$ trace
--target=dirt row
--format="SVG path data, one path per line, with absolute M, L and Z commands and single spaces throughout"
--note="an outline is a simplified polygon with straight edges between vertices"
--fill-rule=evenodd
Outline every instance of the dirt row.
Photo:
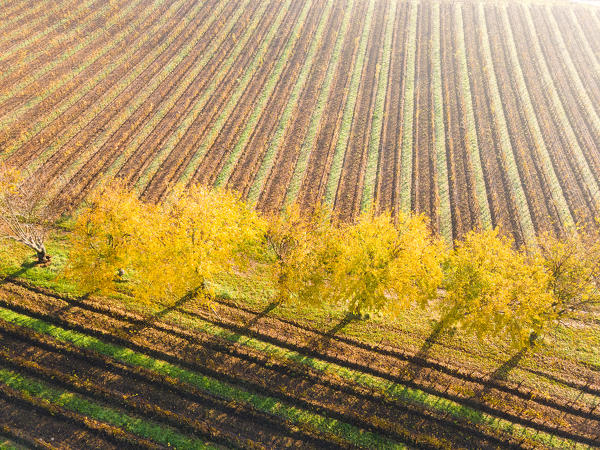
M 589 70 L 589 55 L 585 50 L 585 41 L 591 46 L 587 25 L 577 22 L 582 28 L 585 34 L 581 35 L 572 31 L 577 29 L 570 14 L 571 10 L 567 8 L 560 8 L 554 7 L 551 11 L 561 33 L 561 35 L 573 63 L 591 101 L 594 106 L 597 113 L 600 114 L 600 75 L 593 70 Z
M 383 420 L 389 414 L 399 414 L 392 408 L 406 409 L 404 402 L 380 400 L 372 389 L 358 401 L 348 399 L 348 381 L 344 382 L 344 396 L 340 399 L 335 375 L 314 374 L 304 366 L 288 362 L 279 364 L 246 347 L 229 343 L 201 333 L 191 333 L 156 322 L 151 324 L 140 319 L 127 318 L 113 307 L 97 314 L 97 304 L 86 303 L 82 310 L 76 300 L 68 308 L 48 305 L 48 298 L 29 299 L 23 296 L 20 304 L 31 315 L 41 308 L 43 317 L 80 330 L 133 348 L 137 346 L 147 353 L 154 348 L 160 348 L 152 355 L 167 360 L 172 357 L 168 349 L 171 344 L 180 364 L 189 364 L 194 370 L 206 373 L 212 371 L 221 379 L 225 377 L 233 383 L 242 383 L 246 389 L 258 389 L 278 398 L 293 398 L 295 402 L 322 410 L 329 416 L 339 414 L 347 421 L 358 421 L 364 429 L 374 425 L 363 422 L 376 411 L 376 416 Z M 402 359 L 381 353 L 375 354 L 360 347 L 307 332 L 266 317 L 244 316 L 255 323 L 250 326 L 238 325 L 248 322 L 234 315 L 239 309 L 230 309 L 219 314 L 223 319 L 218 319 L 202 310 L 188 313 L 191 317 L 198 313 L 203 320 L 214 323 L 232 331 L 246 335 L 326 361 L 452 400 L 484 412 L 540 430 L 586 443 L 595 442 L 592 430 L 598 429 L 598 414 L 577 403 L 568 404 L 568 400 L 550 400 L 533 391 L 512 387 L 505 383 L 461 370 L 454 370 L 418 358 Z M 112 322 L 126 320 L 135 322 L 126 333 Z M 191 349 L 195 345 L 201 346 L 186 360 L 186 352 L 180 348 Z M 252 367 L 252 371 L 242 369 L 235 376 L 236 368 L 243 368 L 245 359 Z M 389 433 L 393 430 L 380 424 L 373 429 Z M 199 367 L 194 361 L 198 359 L 198 354 L 208 354 Z M 11 308 L 18 308 L 14 299 L 7 298 Z M 54 312 L 62 310 L 62 319 L 57 319 Z M 354 397 L 364 388 L 354 387 Z M 224 364 L 235 367 L 222 372 Z M 344 411 L 348 404 L 355 405 L 348 411 Z M 107 320 L 105 314 L 112 316 L 112 320 Z M 114 330 L 108 335 L 105 330 Z M 362 413 L 356 416 L 358 408 Z
M 526 112 L 522 103 L 519 99 L 519 92 L 514 70 L 509 70 L 510 64 L 507 54 L 508 49 L 503 40 L 503 31 L 499 17 L 488 9 L 483 15 L 487 25 L 488 33 L 486 37 L 490 42 L 490 46 L 498 87 L 513 151 L 520 181 L 526 194 L 528 209 L 531 214 L 533 224 L 536 232 L 540 233 L 544 231 L 547 226 L 553 227 L 550 231 L 559 232 L 560 220 L 557 211 L 550 194 L 550 189 L 543 175 L 543 168 L 534 156 L 535 152 L 530 149 L 536 149 L 536 144 L 530 130 Z M 501 110 L 498 114 L 502 114 Z
M 82 153 L 86 152 L 96 139 L 104 132 L 105 128 L 110 126 L 110 122 L 140 93 L 163 68 L 176 53 L 195 36 L 196 31 L 212 13 L 211 2 L 207 2 L 199 13 L 192 18 L 192 22 L 186 28 L 182 34 L 178 36 L 169 48 L 158 56 L 145 71 L 105 108 L 96 115 L 93 120 L 83 127 L 64 145 L 47 159 L 31 177 L 37 185 L 49 184 L 52 179 L 59 179 L 61 173 L 78 159 Z M 176 82 L 181 75 L 176 69 L 167 75 L 166 81 Z M 198 55 L 189 55 L 181 62 L 189 67 L 197 59 Z M 211 39 L 204 34 L 201 39 L 205 41 Z
M 79 124 L 78 120 L 90 108 L 112 87 L 118 84 L 121 79 L 154 48 L 158 46 L 167 36 L 166 26 L 162 33 L 140 35 L 134 31 L 123 37 L 122 46 L 133 46 L 140 41 L 145 42 L 133 57 L 120 63 L 108 74 L 104 80 L 97 83 L 82 97 L 59 116 L 26 142 L 10 156 L 9 162 L 18 167 L 26 165 L 42 153 L 48 143 L 53 142 L 67 127 Z M 29 129 L 30 124 L 43 121 L 48 114 L 75 95 L 83 85 L 89 84 L 94 76 L 115 60 L 122 51 L 120 46 L 116 46 L 103 56 L 97 59 L 82 72 L 30 110 L 11 126 L 15 134 L 14 138 L 18 139 L 18 130 Z M 156 24 L 169 8 L 165 5 L 145 20 L 142 25 L 150 29 Z M 180 7 L 185 11 L 189 11 L 190 5 L 184 5 Z M 127 19 L 134 21 L 135 11 Z M 9 148 L 12 139 L 4 144 Z
M 43 67 L 56 59 L 68 49 L 77 45 L 78 40 L 105 26 L 107 10 L 102 11 L 101 5 L 92 6 L 79 12 L 81 17 L 75 17 L 54 32 L 36 40 L 19 52 L 3 60 L 0 64 L 0 70 L 11 68 L 15 70 L 8 76 L 2 79 L 3 88 L 9 90 L 20 79 L 32 71 Z M 36 54 L 35 58 L 25 65 L 20 64 L 22 60 L 23 54 L 28 55 Z M 117 6 L 120 10 L 126 4 L 123 2 Z
M 489 375 L 480 372 L 472 366 L 461 367 L 449 362 L 429 359 L 418 352 L 380 350 L 349 339 L 337 339 L 327 334 L 320 333 L 261 315 L 239 314 L 239 308 L 228 308 L 224 311 L 219 308 L 218 317 L 230 319 L 217 319 L 202 311 L 184 311 L 191 317 L 201 318 L 237 333 L 250 336 L 313 357 L 376 376 L 382 379 L 423 390 L 428 393 L 446 398 L 512 421 L 534 427 L 536 419 L 530 422 L 531 416 L 541 418 L 542 428 L 551 423 L 564 425 L 563 419 L 569 415 L 572 427 L 585 435 L 597 426 L 587 423 L 588 418 L 594 422 L 600 421 L 600 414 L 588 405 L 577 401 L 573 402 L 573 395 L 567 396 L 559 388 L 552 392 L 554 399 L 534 389 L 503 380 L 498 371 Z M 598 375 L 579 367 L 580 379 L 588 379 L 585 385 L 572 385 L 574 389 L 596 396 L 600 395 Z M 549 377 L 552 383 L 562 382 L 557 377 Z M 252 325 L 244 326 L 240 324 L 248 323 Z
M 280 151 L 276 156 L 271 173 L 268 176 L 258 202 L 258 208 L 267 211 L 279 211 L 283 204 L 289 182 L 293 174 L 310 122 L 311 116 L 316 106 L 320 90 L 326 81 L 325 77 L 331 60 L 335 42 L 339 34 L 346 31 L 340 29 L 343 13 L 343 8 L 349 8 L 347 4 L 339 2 L 331 15 L 333 20 L 328 23 L 326 31 L 315 57 L 315 61 L 297 105 L 294 119 L 288 128 L 282 142 Z
M 329 447 L 331 443 L 324 437 L 317 436 L 309 430 L 297 427 L 274 415 L 263 413 L 247 405 L 207 393 L 177 379 L 160 375 L 148 370 L 127 365 L 92 351 L 84 350 L 25 329 L 0 321 L 1 344 L 9 351 L 0 351 L 0 364 L 31 377 L 35 377 L 48 384 L 52 384 L 114 409 L 177 429 L 180 433 L 206 438 L 213 442 L 240 448 L 256 446 L 266 448 L 304 445 L 314 447 Z M 343 445 L 334 439 L 332 443 Z
M 274 134 L 284 109 L 302 69 L 303 65 L 307 63 L 307 56 L 312 40 L 316 38 L 317 27 L 326 10 L 325 5 L 316 3 L 313 7 L 317 10 L 313 16 L 307 19 L 302 31 L 303 35 L 298 40 L 279 78 L 278 82 L 269 99 L 254 129 L 250 138 L 237 162 L 229 180 L 224 180 L 227 187 L 238 191 L 243 195 L 247 193 L 254 179 Z M 331 27 L 335 20 L 335 15 L 340 16 L 343 12 L 339 6 L 330 12 L 327 18 L 327 26 Z
M 432 6 L 427 3 L 418 3 L 417 32 L 417 47 L 416 54 L 414 120 L 413 137 L 413 160 L 411 198 L 412 209 L 418 213 L 425 213 L 431 220 L 432 227 L 439 231 L 439 223 L 438 210 L 439 204 L 437 184 L 436 163 L 434 140 L 434 114 L 433 91 L 432 87 L 431 42 Z
M 516 240 L 519 244 L 523 242 L 523 237 L 518 220 L 518 214 L 514 200 L 511 196 L 506 171 L 503 166 L 502 151 L 499 145 L 501 141 L 494 118 L 494 113 L 491 108 L 491 101 L 483 64 L 484 59 L 481 53 L 481 46 L 475 14 L 476 5 L 465 4 L 463 10 L 464 32 L 467 61 L 467 65 L 470 70 L 470 85 L 477 131 L 479 148 L 493 226 L 499 226 L 504 229 L 513 230 Z
M 553 31 L 548 23 L 548 14 L 534 7 L 532 13 L 536 33 L 539 37 L 540 43 L 551 75 L 557 88 L 557 92 L 563 103 L 569 120 L 577 136 L 578 141 L 582 149 L 597 149 L 600 144 L 600 132 L 593 125 L 581 98 L 584 93 L 578 92 L 567 69 L 565 58 L 559 56 L 558 45 Z M 596 151 L 583 151 L 597 183 L 600 182 L 600 153 Z
M 0 103 L 0 111 L 2 111 L 0 118 L 4 118 L 11 111 L 16 110 L 31 101 L 37 97 L 55 84 L 61 81 L 62 77 L 78 66 L 82 60 L 89 59 L 93 53 L 90 53 L 90 49 L 102 47 L 94 47 L 95 42 L 91 42 L 71 56 L 60 62 L 52 70 L 48 70 L 48 67 L 37 67 L 31 63 L 27 64 L 23 71 L 16 74 L 12 74 L 2 81 L 2 85 L 6 92 L 9 92 L 17 87 L 21 82 L 25 85 L 11 97 L 4 100 Z M 37 78 L 30 81 L 27 79 L 35 69 L 41 69 L 40 74 L 36 74 Z M 103 28 L 101 21 L 96 21 L 94 27 L 90 32 Z M 61 36 L 66 35 L 66 30 L 61 27 L 54 31 Z M 16 56 L 29 55 L 27 50 L 21 49 Z M 54 64 L 54 60 L 48 60 L 46 66 Z M 65 52 L 66 48 L 62 47 L 59 55 Z M 99 4 L 94 6 L 99 9 Z M 105 39 L 110 36 L 104 35 Z
M 26 36 L 32 36 L 57 22 L 66 15 L 68 11 L 72 10 L 76 2 L 72 0 L 67 0 L 58 4 L 54 7 L 44 8 L 37 8 L 25 15 L 11 25 L 11 30 L 18 30 L 19 34 L 9 39 L 0 41 L 0 54 L 4 54 L 21 41 L 23 34 Z
M 282 6 L 278 8 L 268 8 L 262 18 L 258 19 L 258 26 L 242 51 L 233 63 L 220 83 L 220 88 L 214 92 L 186 132 L 176 144 L 146 187 L 142 196 L 145 200 L 157 201 L 163 196 L 168 188 L 178 180 L 192 159 L 200 144 L 212 127 L 227 101 L 234 92 L 238 84 L 238 80 L 242 75 L 252 59 L 256 50 L 264 40 L 274 24 L 277 14 Z M 298 9 L 285 11 L 286 17 L 293 17 L 298 13 Z M 272 42 L 268 44 L 274 46 L 276 51 L 278 42 Z
M 68 308 L 43 304 L 36 308 L 34 299 L 27 307 L 27 313 L 64 326 L 140 351 L 152 356 L 241 387 L 246 390 L 270 396 L 284 401 L 395 439 L 430 446 L 440 446 L 443 442 L 464 443 L 471 439 L 478 439 L 482 442 L 512 442 L 510 438 L 492 433 L 486 428 L 422 408 L 418 405 L 391 399 L 378 390 L 361 386 L 338 377 L 313 370 L 304 365 L 290 361 L 280 362 L 256 350 L 209 335 L 189 332 L 158 322 L 147 326 L 142 322 L 127 323 L 114 318 L 118 311 L 111 308 L 113 318 L 73 306 Z M 432 442 L 427 436 L 437 436 L 439 440 Z M 56 315 L 56 311 L 63 311 L 61 320 Z M 12 309 L 20 307 L 11 304 Z
M 367 8 L 367 2 L 358 2 L 352 16 L 350 26 L 346 33 L 339 61 L 335 73 L 331 91 L 324 110 L 317 134 L 313 142 L 309 144 L 311 149 L 308 161 L 307 171 L 304 175 L 298 195 L 297 202 L 305 208 L 312 208 L 323 195 L 330 170 L 335 149 L 338 139 L 339 131 L 350 84 L 352 72 L 357 56 L 360 38 L 365 21 Z
M 255 13 L 255 8 L 248 8 L 227 36 L 224 46 L 216 50 L 212 59 L 190 84 L 180 97 L 173 99 L 173 93 L 181 82 L 186 79 L 187 71 L 193 70 L 194 60 L 186 59 L 187 63 L 179 65 L 148 98 L 141 106 L 126 119 L 119 129 L 115 131 L 100 149 L 86 161 L 55 200 L 56 205 L 68 201 L 73 205 L 77 205 L 126 148 L 143 128 L 152 115 L 166 104 L 172 103 L 165 115 L 148 136 L 140 145 L 137 150 L 131 153 L 117 172 L 117 176 L 131 186 L 151 161 L 153 153 L 160 148 L 165 139 L 173 132 L 177 125 L 177 120 L 191 109 L 195 101 L 220 65 L 221 60 L 242 32 L 246 22 Z M 219 32 L 226 23 L 226 19 L 239 5 L 234 2 L 228 5 L 206 33 L 215 39 Z M 200 57 L 212 40 L 205 40 L 194 48 L 193 56 Z
M 404 3 L 399 3 L 394 26 L 394 32 L 389 73 L 389 80 L 387 88 L 381 139 L 380 143 L 376 195 L 376 202 L 380 210 L 396 210 L 400 195 L 400 185 L 402 138 L 404 126 L 403 116 L 404 112 L 404 96 L 406 80 L 407 41 L 408 37 L 410 11 L 416 4 Z
M 389 13 L 390 5 L 383 2 L 375 3 L 375 12 L 368 39 L 364 65 L 360 80 L 357 98 L 352 119 L 352 124 L 348 143 L 345 149 L 341 174 L 337 185 L 334 205 L 339 219 L 348 221 L 357 216 L 360 211 L 364 182 L 364 175 L 367 159 L 373 119 L 373 112 L 376 100 L 378 80 L 378 69 L 382 64 L 382 55 L 386 17 Z
M 174 101 L 169 111 L 148 137 L 144 141 L 129 157 L 118 172 L 118 176 L 125 180 L 127 184 L 132 185 L 140 174 L 150 165 L 157 149 L 160 149 L 165 141 L 176 129 L 179 119 L 187 115 L 221 66 L 227 54 L 233 49 L 235 44 L 241 36 L 249 22 L 254 18 L 258 5 L 249 5 L 244 11 L 232 29 L 226 36 L 222 45 L 216 49 L 210 60 L 191 83 L 183 94 Z M 231 15 L 227 11 L 222 14 L 224 19 Z M 215 31 L 209 31 L 210 34 L 216 35 Z M 106 150 L 98 153 L 106 154 Z M 127 147 L 125 142 L 121 147 Z M 240 4 L 235 7 L 240 8 Z
M 543 136 L 547 137 L 546 142 L 549 149 L 550 156 L 553 160 L 563 192 L 576 220 L 585 220 L 594 214 L 594 201 L 577 165 L 575 156 L 562 127 L 558 114 L 554 106 L 547 89 L 539 89 L 539 81 L 542 77 L 538 61 L 531 48 L 527 43 L 531 38 L 527 33 L 521 22 L 522 11 L 508 9 L 510 23 L 515 39 L 515 43 L 527 86 L 542 130 Z
M 303 5 L 297 5 L 293 4 L 291 9 L 295 14 L 285 18 L 267 52 L 264 60 L 252 77 L 252 81 L 248 85 L 237 103 L 234 114 L 229 117 L 221 131 L 209 148 L 194 174 L 189 182 L 213 185 L 231 153 L 239 140 L 246 124 L 257 105 L 261 92 L 283 53 L 285 47 L 289 40 L 294 38 L 292 31 L 298 21 Z M 296 66 L 302 62 L 306 47 L 310 44 L 310 38 L 318 23 L 324 4 L 312 4 L 300 31 L 292 57 L 287 62 L 287 67 Z M 291 87 L 291 82 L 295 81 L 297 74 L 296 71 L 288 74 L 282 73 L 277 84 L 280 89 L 283 85 L 287 88 Z M 289 88 L 284 92 L 279 91 L 283 98 L 270 97 L 271 103 L 278 100 L 286 101 Z M 277 119 L 277 110 L 273 110 L 273 117 Z M 258 147 L 252 150 L 259 153 Z M 296 5 L 298 10 L 294 11 Z
M 0 383 L 0 418 L 3 432 L 27 445 L 32 444 L 33 448 L 106 448 L 110 449 L 127 448 L 144 448 L 151 449 L 160 447 L 149 441 L 137 437 L 120 429 L 76 413 L 32 396 L 20 392 Z M 31 429 L 35 422 L 35 430 Z M 4 362 L 0 361 L 0 368 Z
M 480 222 L 480 216 L 477 204 L 475 183 L 471 160 L 466 143 L 467 138 L 465 100 L 461 94 L 461 82 L 459 64 L 455 55 L 456 35 L 453 5 L 445 3 L 440 3 L 440 34 L 441 40 L 440 47 L 442 70 L 442 86 L 444 109 L 444 125 L 446 132 L 446 150 L 447 154 L 453 236 L 460 239 L 470 230 L 479 226 Z

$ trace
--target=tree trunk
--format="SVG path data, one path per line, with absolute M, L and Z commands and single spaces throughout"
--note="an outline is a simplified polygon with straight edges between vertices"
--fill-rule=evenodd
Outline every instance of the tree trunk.
M 43 244 L 39 247 L 41 248 L 36 249 L 37 261 L 38 264 L 42 264 L 46 263 L 50 260 L 50 256 L 47 253 L 44 245 Z

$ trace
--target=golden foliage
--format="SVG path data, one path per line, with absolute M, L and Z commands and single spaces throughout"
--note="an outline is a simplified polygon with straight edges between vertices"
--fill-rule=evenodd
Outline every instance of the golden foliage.
M 68 273 L 83 289 L 107 292 L 114 290 L 121 275 L 129 280 L 128 287 L 134 296 L 144 302 L 172 303 L 187 296 L 203 296 L 207 294 L 208 283 L 218 274 L 231 269 L 242 261 L 246 248 L 258 242 L 263 227 L 256 213 L 231 192 L 209 190 L 196 186 L 188 190 L 177 188 L 170 201 L 157 205 L 144 203 L 116 182 L 96 193 L 88 207 L 80 214 L 76 223 Z
M 569 230 L 561 238 L 548 234 L 541 236 L 537 251 L 549 275 L 547 290 L 552 294 L 554 300 L 550 308 L 547 312 L 548 320 L 557 320 L 571 316 L 592 305 L 600 303 L 600 236 L 598 230 L 587 227 L 581 227 Z
M 443 275 L 441 265 L 445 252 L 445 247 L 440 239 L 432 235 L 426 218 L 421 215 L 409 215 L 399 214 L 395 224 L 390 212 L 379 214 L 369 211 L 362 214 L 354 224 L 342 225 L 333 231 L 334 237 L 330 240 L 336 249 L 331 253 L 335 255 L 332 265 L 332 274 L 326 300 L 347 305 L 348 311 L 356 314 L 381 311 L 387 314 L 394 315 L 400 314 L 403 310 L 414 304 L 425 305 L 428 300 L 435 298 Z
M 475 333 L 479 337 L 497 337 L 506 338 L 517 347 L 523 345 L 542 331 L 547 321 L 544 313 L 553 302 L 553 297 L 547 290 L 549 275 L 544 266 L 543 260 L 537 255 L 515 249 L 511 239 L 499 235 L 498 229 L 468 233 L 462 242 L 458 243 L 446 262 L 445 297 L 441 303 L 445 318 L 456 321 L 459 327 Z
M 269 269 L 269 277 L 275 289 L 278 301 L 299 301 L 310 304 L 320 304 L 323 300 L 324 290 L 329 278 L 330 270 L 331 253 L 332 225 L 329 219 L 329 212 L 323 207 L 319 206 L 308 216 L 303 215 L 298 205 L 293 205 L 280 214 L 270 216 L 266 222 L 265 239 L 267 254 L 270 260 Z

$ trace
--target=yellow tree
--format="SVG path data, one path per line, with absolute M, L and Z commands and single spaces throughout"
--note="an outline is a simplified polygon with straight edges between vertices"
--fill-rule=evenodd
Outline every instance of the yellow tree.
M 334 259 L 332 263 L 332 274 L 328 290 L 328 300 L 346 306 L 350 313 L 359 314 L 381 311 L 392 316 L 397 315 L 410 306 L 415 304 L 424 305 L 436 296 L 443 277 L 441 266 L 445 252 L 445 246 L 440 239 L 432 235 L 427 219 L 421 215 L 407 215 L 400 213 L 395 221 L 389 212 L 379 214 L 369 211 L 362 214 L 355 223 L 342 225 L 335 231 L 335 237 L 330 241 L 335 245 Z
M 498 229 L 493 230 L 473 231 L 467 234 L 462 242 L 457 242 L 456 246 L 446 262 L 445 297 L 441 302 L 444 317 L 448 321 L 453 321 L 461 328 L 474 333 L 480 338 L 501 337 L 518 347 L 530 343 L 543 329 L 547 320 L 544 313 L 553 302 L 553 297 L 548 291 L 549 275 L 540 256 L 516 249 L 512 240 L 500 235 Z
M 561 320 L 574 316 L 590 307 L 600 304 L 600 235 L 598 228 L 582 227 L 567 230 L 564 236 L 558 237 L 550 234 L 546 234 L 540 237 L 537 252 L 549 274 L 547 290 L 553 295 L 553 301 L 546 311 L 546 319 L 549 324 L 556 324 Z
M 215 191 L 196 186 L 189 189 L 177 188 L 170 201 L 157 205 L 144 203 L 121 185 L 113 183 L 96 194 L 90 204 L 80 215 L 75 226 L 68 273 L 85 288 L 107 292 L 116 288 L 115 282 L 124 275 L 131 293 L 140 301 L 149 302 L 170 303 L 190 296 L 208 298 L 210 283 L 216 275 L 230 270 L 237 264 L 241 264 L 249 247 L 258 244 L 263 232 L 262 222 L 251 208 L 231 192 Z
M 269 277 L 276 293 L 276 302 L 294 301 L 312 304 L 322 303 L 325 288 L 331 272 L 331 262 L 333 258 L 331 242 L 333 229 L 329 213 L 323 206 L 317 206 L 310 215 L 302 214 L 299 206 L 294 204 L 281 214 L 275 214 L 268 217 L 264 236 L 269 264 Z

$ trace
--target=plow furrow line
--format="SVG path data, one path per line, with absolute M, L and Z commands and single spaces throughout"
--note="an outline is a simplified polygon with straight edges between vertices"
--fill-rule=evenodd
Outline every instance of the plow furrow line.
M 48 96 L 39 102 L 37 109 L 39 113 L 35 125 L 26 132 L 20 134 L 17 140 L 5 143 L 4 154 L 7 159 L 15 153 L 10 160 L 17 164 L 24 164 L 22 160 L 27 154 L 34 152 L 38 155 L 44 151 L 44 144 L 52 141 L 61 130 L 49 130 L 49 126 L 72 108 L 82 99 L 97 88 L 103 80 L 108 79 L 123 62 L 128 62 L 133 55 L 150 39 L 158 24 L 155 24 L 144 36 L 136 37 L 136 43 L 129 46 L 127 51 L 114 61 L 106 64 L 102 69 L 97 71 L 91 78 L 84 80 L 85 84 L 79 83 L 78 77 L 74 77 L 70 82 L 66 93 L 59 90 L 58 86 L 53 93 L 47 92 Z M 129 26 L 116 35 L 111 44 L 107 45 L 96 58 L 89 61 L 89 65 L 79 74 L 81 75 L 90 70 L 106 56 L 111 54 L 121 43 L 129 38 L 138 26 L 147 20 L 152 10 L 148 9 L 146 14 L 139 15 Z M 72 135 L 78 131 L 77 125 L 85 115 L 80 112 L 75 117 L 64 135 Z M 11 127 L 25 127 L 27 121 L 31 121 L 32 117 L 36 117 L 36 109 L 32 109 L 29 114 L 24 116 L 18 124 L 11 125 Z M 49 146 L 50 151 L 69 138 L 60 136 L 61 138 Z M 164 14 L 163 19 L 171 17 L 178 2 L 174 2 L 171 9 Z M 101 104 L 103 100 L 99 99 L 97 103 Z M 117 86 L 119 80 L 115 80 Z
M 215 324 L 220 327 L 224 326 L 236 333 L 241 333 L 270 343 L 276 345 L 270 349 L 286 354 L 286 357 L 305 364 L 309 363 L 310 366 L 319 370 L 329 370 L 332 366 L 331 362 L 335 365 L 342 364 L 333 372 L 354 381 L 363 382 L 370 380 L 366 387 L 379 389 L 390 393 L 396 392 L 400 400 L 404 401 L 408 400 L 413 401 L 423 395 L 427 396 L 434 395 L 426 404 L 438 409 L 440 400 L 433 400 L 438 396 L 445 398 L 441 404 L 441 413 L 446 408 L 451 410 L 455 407 L 455 414 L 462 415 L 460 412 L 465 408 L 473 408 L 482 410 L 497 417 L 502 417 L 507 420 L 519 423 L 527 427 L 532 427 L 535 429 L 544 430 L 548 432 L 550 428 L 542 423 L 531 422 L 531 420 L 522 418 L 511 413 L 502 412 L 488 406 L 480 404 L 476 402 L 466 400 L 448 392 L 439 391 L 435 388 L 428 387 L 427 384 L 417 383 L 402 375 L 397 380 L 395 375 L 390 375 L 386 372 L 382 372 L 378 369 L 357 364 L 351 363 L 345 359 L 340 359 L 339 354 L 335 354 L 339 356 L 324 355 L 309 349 L 304 346 L 298 347 L 294 344 L 287 342 L 283 342 L 276 338 L 271 337 L 230 323 L 224 323 L 216 322 L 212 319 L 205 317 L 200 317 L 201 319 Z M 105 327 L 97 331 L 91 331 L 86 327 L 82 328 L 78 326 L 79 332 L 96 333 L 101 338 L 114 340 L 115 338 L 104 334 Z M 408 386 L 413 389 L 422 389 L 429 394 L 418 394 L 411 400 L 411 397 L 406 397 L 406 387 L 402 388 L 401 386 Z M 478 383 L 481 382 L 469 377 L 466 373 L 461 373 L 460 377 L 466 381 L 470 380 Z M 194 342 L 195 338 L 191 335 L 182 335 L 181 338 L 190 342 Z M 133 342 L 129 343 L 118 338 L 115 342 L 119 345 L 134 345 Z M 585 439 L 585 436 L 575 436 L 568 434 L 562 437 L 572 438 L 576 440 Z M 74 326 L 65 322 L 53 320 L 60 326 L 68 325 L 71 329 Z M 86 323 L 98 323 L 97 319 L 90 318 L 88 319 L 82 319 Z M 486 419 L 482 423 L 492 425 L 499 419 L 493 419 L 491 422 Z M 534 399 L 533 395 L 523 393 L 523 399 Z M 160 352 L 154 356 L 164 359 L 167 357 Z M 168 333 L 180 333 L 175 330 L 163 329 Z M 240 342 L 239 336 L 233 336 L 233 342 Z M 111 314 L 115 314 L 123 320 L 122 316 L 113 309 Z M 495 384 L 493 388 L 506 389 L 501 385 Z M 203 339 L 201 345 L 205 346 L 209 343 Z M 511 395 L 518 394 L 518 391 L 509 391 Z M 284 348 L 292 349 L 292 352 L 288 354 Z M 508 429 L 506 423 L 499 429 Z M 254 341 L 254 346 L 259 345 L 265 345 Z M 229 354 L 234 348 L 231 348 L 225 351 Z M 195 365 L 189 368 L 199 370 Z M 321 361 L 312 359 L 313 357 L 320 358 Z M 570 412 L 578 414 L 577 409 Z M 400 383 L 400 386 L 394 387 L 396 383 Z M 270 366 L 274 369 L 278 364 Z M 528 432 L 521 430 L 526 436 Z M 283 348 L 276 349 L 283 344 Z M 235 382 L 236 378 L 233 378 L 231 382 Z M 79 302 L 74 302 L 73 305 L 79 304 Z M 285 366 L 280 368 L 285 371 Z M 15 306 L 5 305 L 13 308 Z M 76 311 L 72 314 L 78 315 Z M 465 401 L 469 406 L 465 406 Z M 198 317 L 194 318 L 197 322 Z M 154 323 L 153 327 L 158 326 Z M 294 352 L 300 352 L 298 355 Z M 254 364 L 259 362 L 255 360 Z M 227 376 L 223 373 L 221 376 Z M 418 403 L 423 400 L 417 400 Z M 204 366 L 201 370 L 205 370 Z M 458 407 L 459 403 L 462 406 Z M 45 317 L 39 316 L 43 319 Z M 533 401 L 540 401 L 536 399 Z
M 369 40 L 369 35 L 373 32 L 371 25 L 374 14 L 375 0 L 370 0 L 363 29 L 358 46 L 357 55 L 356 59 L 352 67 L 352 73 L 340 126 L 339 133 L 328 172 L 325 176 L 327 180 L 323 195 L 323 203 L 328 206 L 332 207 L 335 203 L 347 147 L 349 142 L 350 136 L 360 84 L 363 73 L 363 68 L 367 54 L 367 44 Z
M 319 47 L 325 44 L 322 41 L 326 26 L 330 17 L 333 6 L 333 2 L 328 2 L 305 58 L 305 62 L 292 89 L 289 99 L 281 115 L 275 131 L 252 183 L 248 190 L 248 200 L 253 204 L 257 202 L 262 191 L 267 177 L 273 169 L 277 154 L 280 152 L 282 143 L 286 134 L 293 123 L 293 116 L 304 112 L 297 110 L 301 92 L 306 88 L 306 83 L 313 67 L 314 57 Z

